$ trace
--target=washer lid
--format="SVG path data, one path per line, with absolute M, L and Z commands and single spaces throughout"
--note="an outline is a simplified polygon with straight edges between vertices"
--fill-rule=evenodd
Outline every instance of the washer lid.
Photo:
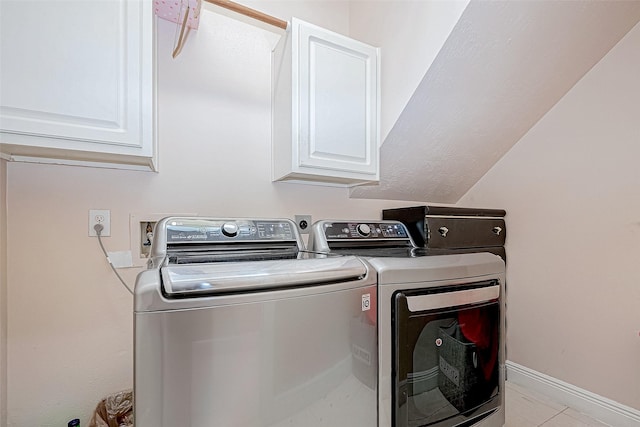
M 366 276 L 367 268 L 360 260 L 352 256 L 341 257 L 249 262 L 236 262 L 172 265 L 161 268 L 162 291 L 168 297 L 195 297 L 218 294 L 248 292 L 279 289 L 300 286 L 307 286 L 361 280 Z

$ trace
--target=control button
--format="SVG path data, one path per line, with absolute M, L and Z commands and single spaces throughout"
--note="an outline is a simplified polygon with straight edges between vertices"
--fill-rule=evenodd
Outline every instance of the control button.
M 225 236 L 230 237 L 234 237 L 237 235 L 238 231 L 238 226 L 234 223 L 224 223 L 222 227 L 222 232 Z
M 366 237 L 367 235 L 368 237 L 371 231 L 370 227 L 366 224 L 359 224 L 356 228 L 357 232 L 361 235 Z

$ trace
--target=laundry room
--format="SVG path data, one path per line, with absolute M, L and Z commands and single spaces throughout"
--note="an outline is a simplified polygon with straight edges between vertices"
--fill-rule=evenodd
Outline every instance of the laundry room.
M 4 81 L 11 68 L 3 62 L 0 119 L 0 427 L 62 426 L 75 417 L 86 427 L 99 401 L 112 393 L 133 388 L 134 362 L 133 297 L 114 275 L 95 237 L 89 237 L 88 212 L 95 209 L 109 211 L 110 234 L 101 238 L 106 250 L 132 256 L 118 272 L 130 288 L 145 265 L 147 224 L 171 215 L 235 218 L 288 218 L 381 220 L 383 209 L 422 205 L 504 209 L 507 230 L 507 374 L 522 386 L 552 397 L 564 410 L 549 414 L 541 410 L 508 426 L 525 427 L 556 418 L 556 425 L 571 425 L 583 412 L 610 425 L 631 426 L 640 424 L 640 271 L 637 267 L 640 253 L 640 142 L 640 1 L 603 2 L 361 1 L 251 1 L 239 2 L 288 22 L 295 18 L 379 48 L 379 177 L 364 185 L 350 186 L 331 178 L 324 182 L 274 181 L 272 137 L 272 52 L 286 32 L 203 1 L 198 29 L 188 28 L 181 37 L 181 23 L 153 17 L 151 79 L 143 89 L 152 94 L 154 154 L 124 161 L 125 155 L 102 156 L 117 166 L 81 159 L 82 148 L 63 158 L 46 148 L 35 154 L 26 139 L 12 139 L 11 118 L 32 103 L 39 76 L 34 69 L 23 69 L 21 81 Z M 76 40 L 77 45 L 49 44 L 47 57 L 70 58 L 77 49 L 90 49 L 95 60 L 103 60 L 100 45 L 83 46 L 78 32 L 90 29 L 60 13 L 60 22 L 49 23 L 43 18 L 20 19 L 25 30 L 0 42 L 3 58 L 25 45 L 37 22 Z M 50 87 L 59 107 L 66 93 L 99 93 L 103 88 L 64 77 L 65 87 Z M 79 102 L 54 116 L 80 131 L 87 125 L 68 118 L 82 109 L 109 109 Z M 2 27 L 11 28 L 8 15 L 20 1 L 1 0 Z M 501 16 L 508 16 L 513 27 L 494 25 Z M 74 71 L 96 70 L 88 64 L 74 63 Z M 25 2 L 35 9 L 50 7 L 46 2 Z M 517 54 L 509 48 L 517 42 L 528 43 Z M 43 112 L 29 116 L 49 126 Z M 18 93 L 24 95 L 25 104 L 11 104 Z M 506 10 L 509 3 L 523 3 L 521 10 Z

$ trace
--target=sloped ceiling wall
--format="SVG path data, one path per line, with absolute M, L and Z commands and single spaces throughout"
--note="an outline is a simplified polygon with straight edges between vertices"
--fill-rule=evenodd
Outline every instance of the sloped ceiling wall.
M 381 181 L 379 185 L 358 187 L 351 190 L 351 197 L 422 201 L 437 203 L 455 203 L 590 69 L 640 20 L 640 1 L 473 1 L 468 5 L 381 147 Z
M 380 119 L 380 138 L 384 141 L 418 86 L 450 35 L 468 4 L 469 0 L 426 1 L 398 0 L 387 1 L 373 0 L 358 0 L 349 2 L 349 36 L 381 49 L 380 69 L 381 73 L 380 97 L 383 110 Z

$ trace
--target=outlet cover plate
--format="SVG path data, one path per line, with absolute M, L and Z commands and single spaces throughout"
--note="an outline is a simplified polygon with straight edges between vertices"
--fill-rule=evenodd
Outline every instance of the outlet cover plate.
M 94 237 L 98 236 L 93 226 L 99 223 L 103 225 L 103 229 L 101 233 L 101 237 L 106 237 L 110 236 L 110 210 L 98 210 L 93 209 L 89 210 L 88 225 L 88 234 L 90 237 Z
M 312 223 L 312 216 L 310 215 L 295 215 L 295 222 L 297 227 L 300 234 L 309 234 Z

